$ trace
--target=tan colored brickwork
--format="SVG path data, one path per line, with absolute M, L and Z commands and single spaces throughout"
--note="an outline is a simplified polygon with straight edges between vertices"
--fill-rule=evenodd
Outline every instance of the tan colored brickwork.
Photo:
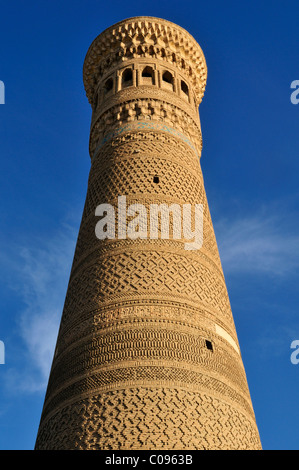
M 84 82 L 87 95 L 93 109 L 90 137 L 91 167 L 85 204 L 58 337 L 35 449 L 257 449 L 261 446 L 205 191 L 200 164 L 202 141 L 198 110 L 204 91 L 207 72 L 204 56 L 199 46 L 187 32 L 173 23 L 150 17 L 139 17 L 123 21 L 103 32 L 91 45 L 84 64 Z M 96 222 L 95 209 L 99 204 L 108 203 L 116 207 L 119 196 L 126 196 L 127 204 L 142 203 L 148 210 L 151 204 L 203 204 L 203 246 L 198 250 L 185 250 L 185 238 L 176 239 L 171 235 L 174 221 L 170 220 L 170 237 L 166 239 L 98 239 L 95 234 Z
M 177 388 L 134 386 L 93 395 L 68 404 L 64 407 L 59 409 L 48 419 L 47 426 L 41 430 L 40 437 L 45 449 L 61 449 L 63 443 L 64 448 L 68 448 L 88 450 L 143 449 L 209 450 L 220 449 L 228 450 L 233 449 L 242 450 L 257 449 L 261 446 L 255 428 L 254 419 L 248 414 L 241 411 L 235 404 L 231 404 L 227 399 L 223 400 L 221 394 L 212 396 L 203 389 L 201 393 L 188 390 L 183 387 Z

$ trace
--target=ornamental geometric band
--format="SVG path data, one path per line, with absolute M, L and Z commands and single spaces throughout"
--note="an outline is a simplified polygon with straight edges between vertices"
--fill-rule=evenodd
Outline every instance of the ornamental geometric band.
M 194 211 L 192 211 L 191 204 L 183 204 L 181 209 L 180 205 L 174 203 L 169 206 L 166 204 L 149 204 L 149 217 L 146 208 L 142 203 L 134 203 L 127 207 L 126 202 L 126 196 L 118 196 L 118 200 L 117 217 L 114 208 L 111 204 L 106 203 L 98 205 L 95 211 L 95 215 L 102 217 L 96 225 L 95 230 L 96 237 L 100 240 L 116 238 L 116 216 L 118 223 L 118 239 L 124 239 L 128 238 L 133 240 L 138 239 L 158 239 L 160 234 L 160 239 L 170 239 L 170 227 L 172 224 L 172 235 L 173 239 L 181 239 L 183 234 L 184 239 L 193 241 L 184 245 L 186 250 L 197 250 L 201 248 L 203 244 L 203 204 L 195 204 Z M 194 212 L 194 223 L 192 224 L 192 216 L 191 211 Z M 148 232 L 148 217 L 150 227 Z M 170 211 L 173 215 L 170 219 Z M 127 221 L 128 216 L 131 220 Z M 192 231 L 192 225 L 195 227 Z
M 163 131 L 171 134 L 179 138 L 189 145 L 190 147 L 195 153 L 198 159 L 200 158 L 195 146 L 183 133 L 173 128 L 162 123 L 156 122 L 150 122 L 138 121 L 134 123 L 129 123 L 114 130 L 108 133 L 100 142 L 97 146 L 92 158 L 93 159 L 95 158 L 98 152 L 104 144 L 117 136 L 121 135 L 123 133 L 138 130 L 144 129 L 150 130 Z

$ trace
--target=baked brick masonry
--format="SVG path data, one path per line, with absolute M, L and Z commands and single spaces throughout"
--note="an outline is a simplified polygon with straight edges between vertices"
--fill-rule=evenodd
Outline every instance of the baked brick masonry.
M 135 17 L 120 22 L 108 28 L 95 39 L 88 50 L 84 65 L 84 85 L 92 110 L 90 141 L 91 166 L 87 194 L 46 395 L 36 442 L 36 449 L 160 449 L 260 449 L 261 445 L 208 205 L 200 164 L 202 140 L 198 108 L 205 90 L 207 71 L 204 55 L 199 45 L 187 31 L 169 21 L 151 17 Z M 203 246 L 197 250 L 185 250 L 185 239 L 140 238 L 98 239 L 95 234 L 96 222 L 95 209 L 100 204 L 107 203 L 116 207 L 119 196 L 125 196 L 128 204 L 141 203 L 147 208 L 152 204 L 203 204 Z

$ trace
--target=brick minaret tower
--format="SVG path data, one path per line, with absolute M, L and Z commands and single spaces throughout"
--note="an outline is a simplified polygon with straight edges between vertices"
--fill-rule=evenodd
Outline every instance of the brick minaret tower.
M 84 85 L 92 110 L 90 141 L 91 166 L 87 194 L 58 337 L 36 443 L 36 449 L 257 449 L 261 446 L 207 201 L 200 164 L 202 141 L 198 108 L 204 93 L 207 71 L 204 55 L 198 44 L 188 32 L 171 22 L 151 17 L 137 17 L 122 21 L 110 27 L 97 37 L 88 50 L 84 65 Z M 97 206 L 105 203 L 117 208 L 119 196 L 126 196 L 126 206 L 137 203 L 149 209 L 151 204 L 203 204 L 203 246 L 199 249 L 186 249 L 185 239 L 172 236 L 130 238 L 123 235 L 99 239 L 94 228 L 101 218 L 96 213 Z M 170 217 L 170 228 L 175 229 L 174 218 Z M 116 211 L 116 229 L 121 225 Z

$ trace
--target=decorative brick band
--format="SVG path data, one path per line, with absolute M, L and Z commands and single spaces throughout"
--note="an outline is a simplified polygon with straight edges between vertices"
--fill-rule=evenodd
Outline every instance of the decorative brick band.
M 92 157 L 92 161 L 97 158 L 98 153 L 107 141 L 108 142 L 116 137 L 128 132 L 132 131 L 143 130 L 152 130 L 165 132 L 170 134 L 180 139 L 190 147 L 194 152 L 199 160 L 200 157 L 193 143 L 182 133 L 177 130 L 166 125 L 162 123 L 150 121 L 151 122 L 140 121 L 128 123 L 123 126 L 121 126 L 110 132 L 105 136 L 97 146 Z

